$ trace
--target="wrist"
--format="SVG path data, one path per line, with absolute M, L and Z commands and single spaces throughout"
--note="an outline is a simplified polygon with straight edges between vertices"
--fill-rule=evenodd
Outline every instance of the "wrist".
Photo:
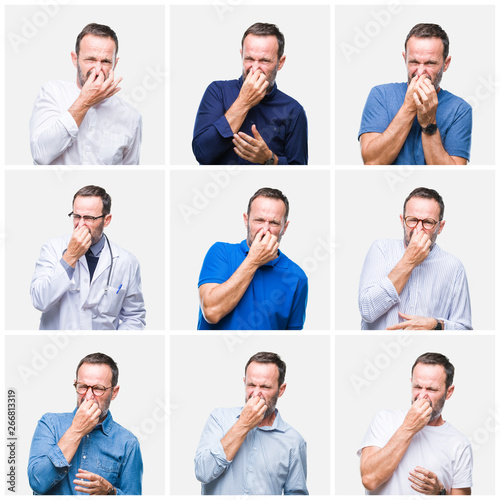
M 106 494 L 109 495 L 117 495 L 117 493 L 116 488 L 112 485 L 110 483 L 110 488 Z

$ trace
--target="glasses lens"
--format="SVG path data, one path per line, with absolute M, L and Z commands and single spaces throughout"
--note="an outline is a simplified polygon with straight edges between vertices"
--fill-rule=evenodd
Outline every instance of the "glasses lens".
M 77 393 L 82 395 L 86 393 L 88 389 L 88 386 L 84 384 L 76 384 L 76 389 Z
M 79 220 L 80 222 L 81 216 L 77 214 L 76 214 L 72 214 L 72 216 L 73 220 L 78 222 Z
M 414 228 L 418 223 L 418 219 L 413 217 L 408 217 L 405 219 L 407 227 Z
M 424 229 L 428 230 L 432 230 L 434 227 L 436 223 L 434 220 L 431 219 L 427 219 L 423 221 L 423 225 Z
M 102 396 L 104 393 L 106 389 L 104 386 L 103 386 L 98 385 L 93 387 L 93 392 L 95 396 Z

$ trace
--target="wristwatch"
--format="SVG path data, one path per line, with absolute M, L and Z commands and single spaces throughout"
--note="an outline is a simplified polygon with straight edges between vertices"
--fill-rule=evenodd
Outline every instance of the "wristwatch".
M 117 495 L 117 492 L 115 487 L 113 486 L 111 490 L 108 490 L 110 491 L 106 494 L 109 495 Z
M 427 135 L 434 135 L 437 131 L 438 129 L 437 124 L 430 124 L 421 130 L 421 131 Z
M 446 488 L 444 485 L 443 488 L 440 490 L 439 495 L 446 495 L 447 493 Z
M 433 330 L 443 330 L 443 325 L 441 321 L 437 319 L 436 318 L 437 323 Z
M 273 151 L 272 154 L 271 158 L 270 158 L 263 163 L 263 165 L 274 165 L 275 156 Z

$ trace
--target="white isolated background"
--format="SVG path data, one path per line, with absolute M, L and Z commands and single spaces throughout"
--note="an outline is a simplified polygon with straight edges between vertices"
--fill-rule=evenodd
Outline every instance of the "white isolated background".
M 285 421 L 300 433 L 307 443 L 308 490 L 311 495 L 329 495 L 330 488 L 330 336 L 324 336 L 240 334 L 233 335 L 203 336 L 184 335 L 171 338 L 171 439 L 170 443 L 171 469 L 171 495 L 185 494 L 196 495 L 200 493 L 201 487 L 194 474 L 194 457 L 203 428 L 211 412 L 217 407 L 240 407 L 244 405 L 245 395 L 243 381 L 245 365 L 250 357 L 260 351 L 276 352 L 287 364 L 286 382 L 287 387 L 282 397 L 278 400 L 277 407 Z
M 82 187 L 93 184 L 103 187 L 112 198 L 112 221 L 105 231 L 110 240 L 135 255 L 139 261 L 141 268 L 142 287 L 146 308 L 146 330 L 156 330 L 165 329 L 165 210 L 164 206 L 165 192 L 165 175 L 163 171 L 137 170 L 109 171 L 98 168 L 63 170 L 58 169 L 11 171 L 6 172 L 6 254 L 9 264 L 6 269 L 6 287 L 9 292 L 6 296 L 6 327 L 10 330 L 38 330 L 41 313 L 32 306 L 30 294 L 30 284 L 42 244 L 55 237 L 72 233 L 73 225 L 67 214 L 71 212 L 73 196 Z M 154 218 L 155 224 L 149 223 Z
M 30 150 L 29 135 L 29 123 L 34 102 L 43 83 L 53 80 L 76 81 L 76 69 L 73 65 L 70 54 L 74 50 L 77 36 L 86 25 L 93 22 L 110 26 L 117 34 L 119 45 L 116 77 L 124 77 L 117 95 L 134 105 L 143 116 L 143 131 L 140 164 L 165 164 L 165 7 L 148 5 L 59 5 L 67 1 L 49 5 L 36 5 L 6 6 L 5 11 L 5 71 L 7 77 L 5 81 L 6 103 L 5 111 L 6 129 L 6 163 L 14 165 L 33 163 Z
M 114 420 L 134 434 L 139 439 L 144 466 L 143 483 L 143 495 L 165 495 L 164 475 L 165 467 L 165 423 L 168 404 L 165 399 L 165 336 L 121 335 L 118 343 L 116 335 L 78 335 L 65 333 L 54 335 L 6 335 L 5 348 L 7 354 L 5 387 L 15 389 L 17 400 L 17 494 L 31 495 L 27 474 L 30 445 L 38 420 L 46 413 L 72 412 L 76 406 L 76 393 L 73 385 L 76 368 L 83 357 L 93 352 L 102 352 L 110 356 L 118 364 L 120 391 L 115 400 L 111 402 L 110 409 Z
M 455 368 L 455 391 L 444 407 L 443 418 L 468 438 L 473 447 L 473 495 L 493 495 L 495 491 L 495 436 L 491 429 L 498 427 L 497 414 L 495 418 L 495 345 L 493 336 L 449 335 L 425 334 L 420 333 L 408 335 L 343 335 L 336 336 L 335 353 L 335 398 L 338 405 L 341 401 L 342 411 L 336 411 L 335 434 L 336 479 L 335 488 L 336 495 L 364 494 L 359 471 L 359 459 L 356 454 L 365 433 L 377 412 L 384 409 L 394 410 L 409 409 L 411 404 L 411 368 L 417 357 L 426 352 L 437 352 L 446 355 Z
M 403 239 L 403 230 L 399 217 L 402 213 L 404 200 L 417 187 L 426 187 L 434 189 L 442 196 L 445 204 L 444 218 L 447 222 L 437 240 L 438 245 L 461 260 L 467 273 L 472 313 L 472 325 L 475 330 L 492 330 L 495 326 L 495 171 L 447 170 L 436 170 L 423 171 L 419 168 L 399 169 L 390 168 L 371 172 L 367 170 L 337 171 L 336 176 L 336 322 L 336 329 L 341 330 L 361 329 L 361 318 L 358 307 L 358 294 L 359 280 L 366 255 L 373 241 L 380 239 Z
M 171 123 L 171 163 L 175 165 L 197 164 L 191 148 L 195 119 L 200 102 L 207 87 L 212 81 L 238 79 L 242 73 L 240 50 L 242 37 L 247 28 L 256 22 L 263 22 L 276 24 L 285 37 L 285 49 L 286 61 L 276 78 L 278 89 L 297 100 L 304 108 L 308 119 L 309 145 L 309 164 L 330 164 L 330 158 L 330 27 L 330 7 L 326 5 L 244 5 L 240 2 L 212 2 L 214 5 L 181 6 L 173 5 L 170 10 L 171 54 Z
M 171 297 L 171 329 L 196 329 L 199 309 L 198 280 L 205 255 L 215 242 L 239 243 L 247 237 L 242 214 L 247 210 L 249 198 L 261 187 L 279 188 L 288 198 L 290 206 L 289 219 L 290 223 L 280 243 L 280 250 L 303 269 L 309 280 L 309 294 L 304 328 L 310 330 L 328 329 L 330 313 L 330 172 L 290 170 L 286 172 L 274 170 L 220 169 L 216 170 L 172 171 L 170 200 L 171 214 L 171 248 L 170 275 Z
M 492 164 L 495 160 L 495 9 L 493 5 L 402 5 L 398 2 L 389 2 L 384 5 L 336 5 L 335 10 L 335 69 L 336 73 L 335 112 L 336 133 L 335 138 L 335 164 L 362 164 L 358 136 L 363 108 L 371 88 L 381 84 L 407 81 L 406 69 L 402 55 L 405 39 L 412 27 L 419 23 L 438 23 L 447 33 L 450 40 L 451 65 L 443 75 L 441 87 L 466 100 L 473 108 L 471 164 Z M 467 28 L 464 32 L 465 19 Z

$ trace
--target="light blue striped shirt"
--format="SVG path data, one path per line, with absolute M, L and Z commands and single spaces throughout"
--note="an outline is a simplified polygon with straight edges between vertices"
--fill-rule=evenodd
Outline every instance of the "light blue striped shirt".
M 308 495 L 306 483 L 307 470 L 306 459 L 306 443 L 300 434 L 282 420 L 278 410 L 272 426 L 256 427 L 250 431 L 232 461 L 228 461 L 220 441 L 237 421 L 242 410 L 241 408 L 218 408 L 212 412 L 203 430 L 195 457 L 195 475 L 202 484 L 201 493 L 205 495 L 283 495 Z
M 464 267 L 458 259 L 435 245 L 425 260 L 413 270 L 400 296 L 387 276 L 401 259 L 405 251 L 403 240 L 377 240 L 372 245 L 365 259 L 360 281 L 358 301 L 362 319 L 361 326 L 362 330 L 381 330 L 403 321 L 398 312 L 444 320 L 445 329 L 454 330 L 472 330 L 471 311 L 467 279 Z

